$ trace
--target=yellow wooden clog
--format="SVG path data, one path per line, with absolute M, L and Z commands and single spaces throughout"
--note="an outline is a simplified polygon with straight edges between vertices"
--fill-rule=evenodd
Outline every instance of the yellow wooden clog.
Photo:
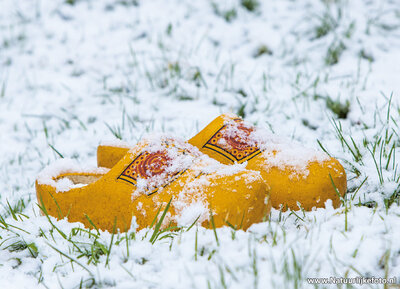
M 268 187 L 259 172 L 247 170 L 241 165 L 231 166 L 223 165 L 203 154 L 188 143 L 169 138 L 144 140 L 130 150 L 109 170 L 102 168 L 95 170 L 85 171 L 70 165 L 58 164 L 48 167 L 38 177 L 36 183 L 37 199 L 46 213 L 59 219 L 67 217 L 70 222 L 81 222 L 88 227 L 92 227 L 91 221 L 98 228 L 112 232 L 114 228 L 124 232 L 131 227 L 132 216 L 135 216 L 139 229 L 150 226 L 160 207 L 164 208 L 172 198 L 171 204 L 163 224 L 163 226 L 181 224 L 188 225 L 198 217 L 201 224 L 206 227 L 210 227 L 210 211 L 212 213 L 215 226 L 220 227 L 228 224 L 245 229 L 254 223 L 261 222 L 270 210 Z
M 323 153 L 305 148 L 298 144 L 291 144 L 271 134 L 266 131 L 245 123 L 243 120 L 232 114 L 224 114 L 215 119 L 199 133 L 188 142 L 198 148 L 204 153 L 224 164 L 242 163 L 247 162 L 247 169 L 259 171 L 270 186 L 271 200 L 272 206 L 276 208 L 291 209 L 295 210 L 299 209 L 299 204 L 306 210 L 310 210 L 314 207 L 324 207 L 326 200 L 331 199 L 333 207 L 338 207 L 340 203 L 340 197 L 345 194 L 347 187 L 346 173 L 339 161 Z
M 323 153 L 305 148 L 298 144 L 291 144 L 263 130 L 247 124 L 241 119 L 231 114 L 224 114 L 215 119 L 199 133 L 188 141 L 204 153 L 224 164 L 242 163 L 247 162 L 247 169 L 259 171 L 270 186 L 272 206 L 276 208 L 291 209 L 295 210 L 299 209 L 299 204 L 306 210 L 310 210 L 314 207 L 324 207 L 326 200 L 331 199 L 333 207 L 338 207 L 340 203 L 340 197 L 345 194 L 347 186 L 346 174 L 339 161 Z M 98 150 L 98 166 L 110 167 L 126 153 L 128 149 L 110 145 L 99 145 Z

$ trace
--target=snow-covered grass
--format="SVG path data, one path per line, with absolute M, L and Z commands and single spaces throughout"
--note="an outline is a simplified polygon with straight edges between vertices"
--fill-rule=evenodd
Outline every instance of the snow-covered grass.
M 106 0 L 91 1 L 83 0 L 52 1 L 48 0 L 2 0 L 0 4 L 0 200 L 0 288 L 326 288 L 362 288 L 358 285 L 309 285 L 307 277 L 396 277 L 400 283 L 400 167 L 400 6 L 397 0 L 374 1 L 316 0 L 295 1 L 283 0 L 182 1 Z M 103 140 L 118 138 L 133 144 L 150 132 L 162 132 L 188 139 L 222 112 L 232 112 L 279 135 L 325 151 L 341 161 L 348 175 L 348 192 L 339 209 L 328 208 L 311 211 L 280 212 L 272 209 L 269 221 L 254 225 L 246 232 L 228 227 L 214 230 L 194 226 L 172 231 L 144 230 L 136 232 L 134 227 L 126 233 L 111 233 L 85 229 L 83 225 L 40 215 L 33 183 L 40 170 L 60 157 L 72 158 L 85 165 L 95 165 L 96 146 Z M 385 285 L 367 284 L 366 288 L 391 288 Z

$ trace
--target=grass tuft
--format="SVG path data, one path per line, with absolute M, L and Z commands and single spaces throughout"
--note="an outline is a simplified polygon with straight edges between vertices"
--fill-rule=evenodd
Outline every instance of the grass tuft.
M 345 50 L 346 48 L 343 42 L 339 41 L 340 42 L 335 42 L 330 45 L 326 54 L 325 59 L 325 64 L 329 66 L 330 66 L 334 65 L 338 63 L 342 54 Z
M 254 55 L 255 58 L 257 58 L 264 55 L 273 55 L 273 54 L 272 50 L 266 45 L 264 44 L 260 46 L 259 46 L 256 51 Z
M 329 96 L 326 100 L 326 104 L 329 110 L 330 109 L 338 118 L 342 119 L 346 119 L 350 110 L 350 101 L 347 100 L 343 103 L 339 101 L 341 100 L 332 100 Z
M 241 0 L 241 6 L 243 7 L 250 12 L 254 12 L 259 8 L 260 4 L 258 0 Z
M 235 8 L 231 8 L 226 10 L 222 10 L 216 2 L 212 2 L 212 7 L 215 14 L 225 19 L 226 22 L 232 22 L 237 16 L 237 11 Z

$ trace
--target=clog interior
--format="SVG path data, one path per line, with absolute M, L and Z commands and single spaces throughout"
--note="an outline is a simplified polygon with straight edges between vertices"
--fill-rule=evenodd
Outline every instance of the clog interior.
M 67 179 L 72 182 L 73 185 L 79 185 L 84 186 L 92 183 L 96 181 L 102 177 L 104 175 L 96 175 L 80 174 L 72 173 L 70 174 L 66 174 L 59 176 L 56 178 L 55 179 L 56 182 Z

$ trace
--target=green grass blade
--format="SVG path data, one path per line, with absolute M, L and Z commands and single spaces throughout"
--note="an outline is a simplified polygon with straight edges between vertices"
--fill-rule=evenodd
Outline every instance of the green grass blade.
M 162 215 L 156 225 L 154 229 L 154 231 L 150 239 L 150 242 L 154 244 L 159 234 L 160 229 L 163 221 L 166 215 L 171 203 L 172 199 L 172 196 L 165 208 Z

